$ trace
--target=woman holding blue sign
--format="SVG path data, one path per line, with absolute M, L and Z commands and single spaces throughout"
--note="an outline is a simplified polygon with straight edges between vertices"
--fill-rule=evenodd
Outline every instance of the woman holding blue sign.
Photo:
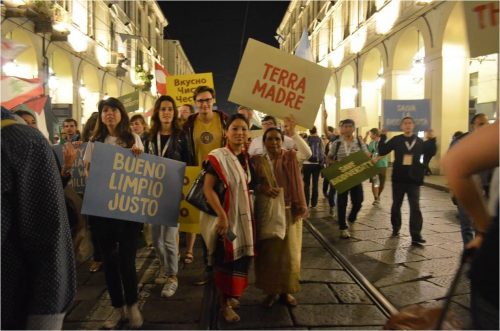
M 102 328 L 113 329 L 120 325 L 128 318 L 130 328 L 140 328 L 144 322 L 138 307 L 138 291 L 135 261 L 138 240 L 143 226 L 143 223 L 93 216 L 89 216 L 95 226 L 95 236 L 104 256 L 104 266 L 106 282 L 112 305 L 114 309 L 112 314 L 104 324 Z M 87 171 L 90 165 L 95 141 L 131 149 L 135 156 L 143 152 L 143 145 L 139 136 L 131 132 L 129 118 L 122 103 L 117 99 L 111 97 L 98 103 L 99 116 L 90 141 L 87 146 L 84 157 Z
M 234 114 L 228 120 L 225 129 L 227 143 L 225 147 L 216 149 L 209 153 L 203 190 L 208 203 L 218 216 L 201 220 L 207 222 L 213 222 L 208 226 L 213 226 L 210 235 L 216 236 L 215 241 L 204 239 L 207 243 L 210 263 L 214 266 L 214 272 L 215 284 L 218 289 L 222 315 L 227 322 L 236 322 L 240 320 L 239 315 L 233 310 L 239 307 L 239 298 L 243 293 L 248 284 L 248 272 L 251 260 L 254 255 L 254 221 L 253 221 L 249 190 L 249 186 L 253 177 L 248 155 L 244 148 L 248 135 L 249 130 L 248 123 L 242 114 Z M 221 181 L 225 188 L 224 201 L 220 201 L 218 195 L 214 189 Z
M 184 134 L 181 130 L 177 122 L 178 112 L 174 99 L 166 95 L 162 95 L 156 100 L 152 117 L 150 122 L 152 123 L 148 140 L 145 141 L 146 152 L 155 155 L 180 161 L 189 163 L 188 143 Z M 178 287 L 178 281 L 177 277 L 178 269 L 178 246 L 177 241 L 178 227 L 170 227 L 154 224 L 152 228 L 153 244 L 160 260 L 160 271 L 158 276 L 154 282 L 158 284 L 165 284 L 161 292 L 161 297 L 170 297 L 174 295 Z

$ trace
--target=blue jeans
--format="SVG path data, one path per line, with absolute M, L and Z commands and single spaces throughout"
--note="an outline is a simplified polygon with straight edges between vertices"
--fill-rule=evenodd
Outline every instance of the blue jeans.
M 168 227 L 161 225 L 156 225 L 156 224 L 152 226 L 152 232 L 153 242 L 154 246 L 159 258 L 161 267 L 164 267 L 165 275 L 169 276 L 173 276 L 177 275 L 178 271 L 178 252 L 177 239 L 178 227 Z

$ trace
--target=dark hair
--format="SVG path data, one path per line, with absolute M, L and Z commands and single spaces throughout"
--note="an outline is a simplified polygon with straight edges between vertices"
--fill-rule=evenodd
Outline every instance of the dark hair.
M 275 127 L 270 127 L 272 128 L 267 129 L 264 134 L 263 137 L 263 143 L 265 143 L 265 141 L 269 132 L 274 131 L 278 132 L 280 135 L 283 142 L 284 140 L 284 136 L 282 132 L 279 128 Z
M 335 129 L 331 126 L 328 126 L 327 129 L 328 132 L 332 132 L 333 133 Z
M 183 104 L 182 106 L 186 106 L 189 107 L 190 111 L 191 115 L 192 114 L 194 113 L 194 109 L 193 105 L 189 104 L 185 103 L 187 104 Z
M 82 138 L 83 142 L 87 142 L 90 140 L 92 132 L 96 124 L 99 113 L 97 112 L 93 112 L 85 124 L 82 131 Z
M 463 135 L 463 132 L 461 131 L 457 131 L 453 134 L 452 138 L 455 139 Z
M 204 86 L 198 86 L 193 93 L 193 100 L 196 101 L 196 99 L 197 95 L 203 93 L 203 92 L 207 92 L 211 93 L 213 99 L 214 97 L 215 99 L 215 91 L 211 87 L 202 85 Z
M 340 124 L 341 126 L 346 125 L 353 125 L 351 126 L 355 127 L 355 123 L 354 120 L 350 119 L 345 119 L 340 122 L 342 124 Z
M 270 115 L 266 115 L 263 119 L 262 121 L 272 121 L 276 127 L 277 124 L 277 121 L 275 117 Z
M 483 116 L 485 117 L 487 116 L 483 113 L 479 113 L 475 114 L 472 118 L 471 117 L 470 124 L 473 125 L 476 119 Z
M 379 132 L 378 128 L 373 128 L 369 130 L 371 131 L 370 132 L 375 135 L 378 136 L 380 136 L 380 132 Z
M 35 119 L 36 122 L 36 118 L 35 116 L 32 112 L 24 110 L 18 110 L 14 112 L 16 113 L 15 114 L 21 117 L 24 115 L 26 115 L 30 116 Z
M 402 124 L 404 120 L 409 119 L 415 124 L 415 122 L 413 118 L 414 117 L 408 116 L 404 117 L 403 117 L 400 123 L 400 125 Z
M 66 119 L 62 122 L 64 123 L 68 123 L 73 122 L 75 125 L 76 126 L 78 125 L 76 120 L 72 118 L 67 118 L 69 119 Z
M 310 134 L 316 134 L 317 132 L 317 128 L 314 126 L 309 130 Z
M 147 125 L 146 121 L 143 115 L 139 114 L 135 114 L 131 117 L 130 118 L 130 122 L 133 122 L 138 120 L 142 122 L 144 124 L 142 125 Z
M 106 126 L 102 121 L 102 117 L 101 115 L 104 108 L 107 107 L 118 109 L 121 115 L 121 119 L 117 126 L 116 130 L 117 134 L 117 140 L 118 144 L 124 147 L 129 148 L 135 143 L 135 138 L 131 131 L 129 118 L 127 113 L 122 102 L 116 98 L 110 97 L 105 100 L 100 100 L 98 104 L 98 111 L 99 113 L 95 127 L 90 141 L 95 141 L 104 142 L 105 138 L 110 134 Z
M 236 120 L 239 119 L 243 120 L 247 125 L 248 126 L 249 124 L 246 119 L 242 114 L 236 113 L 237 114 L 232 114 L 228 119 L 227 121 L 224 129 L 227 130 L 228 130 L 229 126 Z
M 174 112 L 171 125 L 171 130 L 172 134 L 177 135 L 180 131 L 179 125 L 177 119 L 178 115 L 178 111 L 176 106 L 175 101 L 171 96 L 167 95 L 161 95 L 156 101 L 154 105 L 153 114 L 151 118 L 150 139 L 156 139 L 157 134 L 161 128 L 161 123 L 159 117 L 159 113 L 162 102 L 166 101 L 172 103 L 173 111 Z

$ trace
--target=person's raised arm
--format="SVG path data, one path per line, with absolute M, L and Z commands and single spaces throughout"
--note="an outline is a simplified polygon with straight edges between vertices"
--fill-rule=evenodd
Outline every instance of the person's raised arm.
M 379 155 L 382 156 L 389 154 L 390 152 L 394 150 L 394 146 L 393 139 L 388 140 L 387 142 L 387 129 L 382 129 L 379 143 L 378 148 Z
M 447 177 L 449 186 L 454 195 L 473 220 L 476 230 L 480 234 L 487 231 L 491 221 L 491 217 L 488 212 L 485 202 L 479 189 L 473 180 L 472 175 L 484 170 L 493 168 L 499 166 L 499 125 L 497 120 L 494 124 L 480 128 L 464 138 L 448 151 L 442 161 L 443 168 Z M 473 246 L 479 244 L 476 242 L 470 242 Z

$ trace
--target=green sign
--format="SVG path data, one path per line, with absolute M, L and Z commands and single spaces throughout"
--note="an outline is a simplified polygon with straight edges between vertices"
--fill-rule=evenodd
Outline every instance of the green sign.
M 333 186 L 334 186 L 338 193 L 342 193 L 359 184 L 365 180 L 374 176 L 379 172 L 365 152 L 359 151 L 350 155 L 339 162 L 336 162 L 329 167 L 324 169 L 321 171 L 324 177 L 328 179 Z
M 136 91 L 119 97 L 118 98 L 124 105 L 126 111 L 129 112 L 134 112 L 138 110 L 139 108 L 139 91 Z

